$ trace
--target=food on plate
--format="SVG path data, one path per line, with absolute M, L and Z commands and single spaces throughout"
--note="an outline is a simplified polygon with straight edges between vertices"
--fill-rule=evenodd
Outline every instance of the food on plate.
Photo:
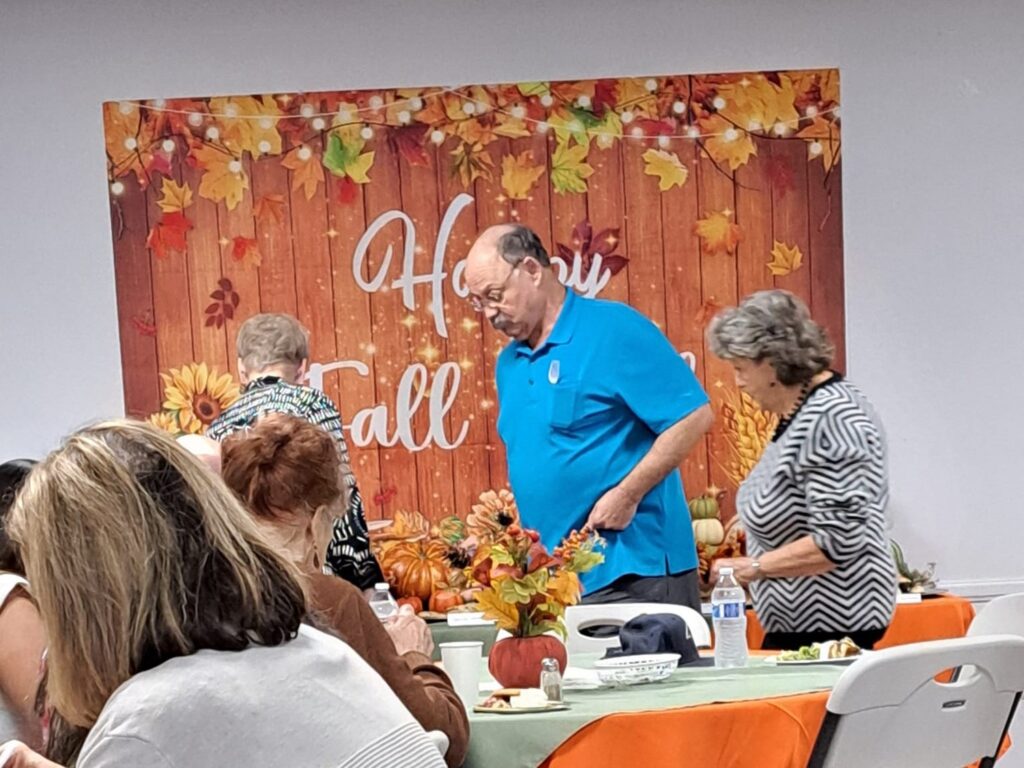
M 550 703 L 543 691 L 538 688 L 526 688 L 522 689 L 512 688 L 502 688 L 493 692 L 480 706 L 489 709 L 531 709 L 545 707 Z
M 777 655 L 777 659 L 784 662 L 807 661 L 848 658 L 860 654 L 861 650 L 850 638 L 844 638 L 838 641 L 832 640 L 801 647 L 798 651 L 782 651 Z

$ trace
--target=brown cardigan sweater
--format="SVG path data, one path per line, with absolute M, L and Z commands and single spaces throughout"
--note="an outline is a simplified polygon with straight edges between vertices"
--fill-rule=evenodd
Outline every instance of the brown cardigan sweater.
M 387 633 L 361 593 L 352 584 L 333 576 L 314 574 L 308 579 L 308 597 L 310 610 L 326 627 L 339 635 L 382 677 L 425 730 L 440 730 L 448 736 L 450 743 L 445 759 L 450 768 L 456 768 L 463 763 L 468 748 L 469 724 L 465 710 L 448 677 L 428 656 L 414 651 L 399 655 Z

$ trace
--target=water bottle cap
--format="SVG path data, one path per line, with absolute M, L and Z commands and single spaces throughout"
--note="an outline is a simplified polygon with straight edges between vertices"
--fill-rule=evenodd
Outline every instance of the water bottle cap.
M 733 575 L 734 571 L 734 567 L 724 566 L 719 569 L 720 576 Z
M 383 582 L 374 584 L 374 589 L 377 590 L 390 591 L 390 585 L 386 582 Z

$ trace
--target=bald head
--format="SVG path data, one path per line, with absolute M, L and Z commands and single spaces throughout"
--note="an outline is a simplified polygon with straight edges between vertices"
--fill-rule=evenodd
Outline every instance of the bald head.
M 537 234 L 528 228 L 518 224 L 502 224 L 487 228 L 480 235 L 467 256 L 464 275 L 465 283 L 474 306 L 481 311 L 494 328 L 515 339 L 526 340 L 538 336 L 549 303 L 560 304 L 564 291 L 551 269 L 551 260 Z
M 188 434 L 177 437 L 177 442 L 186 450 L 202 462 L 208 468 L 218 475 L 221 470 L 221 458 L 220 443 L 202 435 Z

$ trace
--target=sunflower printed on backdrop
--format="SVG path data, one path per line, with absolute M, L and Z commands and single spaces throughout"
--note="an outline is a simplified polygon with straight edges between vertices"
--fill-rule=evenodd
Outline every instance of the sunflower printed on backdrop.
M 223 411 L 239 398 L 239 387 L 229 373 L 219 374 L 216 368 L 210 368 L 204 363 L 193 363 L 160 375 L 164 384 L 164 410 L 149 416 L 150 423 L 174 435 L 187 434 L 201 434 Z

